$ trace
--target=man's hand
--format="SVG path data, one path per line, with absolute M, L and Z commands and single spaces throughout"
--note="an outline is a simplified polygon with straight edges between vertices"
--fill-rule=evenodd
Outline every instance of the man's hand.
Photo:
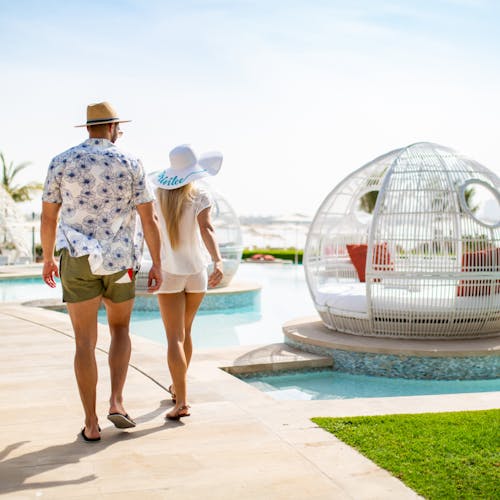
M 59 277 L 59 273 L 57 264 L 53 258 L 49 261 L 44 261 L 43 265 L 42 276 L 45 283 L 52 288 L 56 287 L 55 277 Z
M 153 265 L 149 271 L 148 280 L 148 292 L 152 292 L 157 291 L 160 287 L 163 281 L 162 277 L 161 266 Z
M 43 267 L 42 276 L 45 283 L 52 288 L 56 288 L 56 283 L 53 277 L 59 277 L 59 273 L 57 264 L 54 258 L 54 254 L 58 216 L 62 204 L 42 202 L 41 227 L 40 226 L 41 241 L 43 253 Z

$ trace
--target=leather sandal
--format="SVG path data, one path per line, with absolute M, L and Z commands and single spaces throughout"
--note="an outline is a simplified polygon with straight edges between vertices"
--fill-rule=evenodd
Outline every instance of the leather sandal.
M 165 419 L 177 421 L 181 418 L 190 416 L 190 412 L 189 411 L 190 407 L 189 405 L 185 405 L 181 407 L 174 413 L 168 413 L 166 414 Z
M 173 385 L 172 383 L 167 389 L 167 392 L 169 392 L 171 396 L 171 399 L 173 403 L 176 403 L 176 394 L 175 394 L 172 389 Z

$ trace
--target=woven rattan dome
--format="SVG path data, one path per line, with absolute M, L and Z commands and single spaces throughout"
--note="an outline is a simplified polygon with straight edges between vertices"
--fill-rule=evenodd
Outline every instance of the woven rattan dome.
M 437 338 L 478 337 L 498 334 L 500 330 L 500 180 L 495 174 L 480 164 L 446 147 L 430 143 L 417 143 L 382 155 L 345 178 L 326 198 L 315 215 L 307 238 L 304 261 L 307 282 L 315 305 L 325 325 L 331 329 L 359 335 L 422 338 Z M 477 200 L 478 190 L 491 198 L 479 210 L 470 200 Z
M 24 258 L 32 259 L 32 251 L 28 237 L 27 224 L 19 208 L 4 187 L 0 184 L 0 255 L 7 253 L 7 248 L 11 247 L 13 254 L 11 262 L 5 254 L 0 261 L 2 263 L 14 263 L 17 259 Z

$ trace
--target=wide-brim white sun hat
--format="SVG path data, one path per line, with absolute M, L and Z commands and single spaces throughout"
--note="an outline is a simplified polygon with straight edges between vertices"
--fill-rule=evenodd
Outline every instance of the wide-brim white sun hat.
M 209 176 L 216 175 L 220 170 L 223 158 L 221 153 L 217 151 L 209 152 L 202 154 L 198 158 L 190 145 L 179 145 L 169 153 L 170 167 L 160 172 L 155 172 L 149 176 L 151 183 L 156 187 L 170 190 L 179 188 L 193 181 Z

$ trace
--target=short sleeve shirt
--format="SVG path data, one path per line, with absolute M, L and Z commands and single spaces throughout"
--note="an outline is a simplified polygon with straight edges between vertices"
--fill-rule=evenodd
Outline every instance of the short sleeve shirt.
M 153 201 L 154 197 L 146 182 L 144 170 L 140 160 L 120 150 L 111 142 L 106 139 L 96 139 L 92 138 L 55 157 L 50 164 L 46 179 L 42 198 L 44 202 L 62 204 L 57 234 L 56 249 L 66 248 L 73 257 L 89 255 L 89 263 L 93 273 L 101 275 L 112 274 L 121 270 L 139 268 L 143 246 L 143 234 L 137 222 L 136 206 Z
M 183 275 L 195 274 L 205 269 L 209 261 L 208 254 L 203 245 L 198 224 L 197 218 L 200 212 L 207 208 L 212 207 L 214 202 L 208 191 L 202 188 L 197 186 L 192 201 L 184 206 L 179 223 L 179 245 L 174 249 L 172 249 L 168 235 L 166 222 L 158 202 L 156 205 L 156 210 L 159 216 L 162 242 L 161 253 L 162 269 L 172 274 Z

